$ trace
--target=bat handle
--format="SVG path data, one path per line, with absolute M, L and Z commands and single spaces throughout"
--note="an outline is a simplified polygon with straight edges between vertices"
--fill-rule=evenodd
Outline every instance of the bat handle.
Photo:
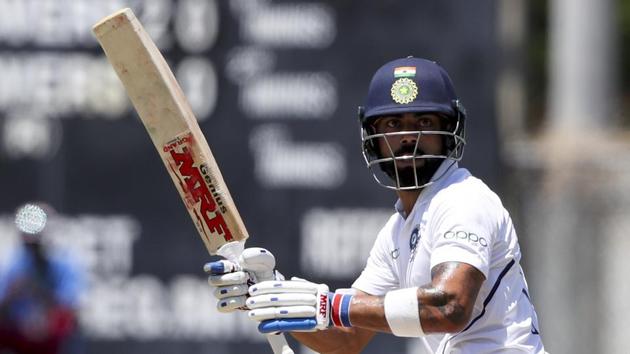
M 240 256 L 244 249 L 244 241 L 234 241 L 223 245 L 216 253 L 238 264 L 239 255 Z M 289 346 L 283 333 L 279 334 L 267 334 L 266 337 L 272 349 L 274 354 L 295 354 Z M 271 268 L 272 270 L 275 266 L 275 259 L 272 258 L 273 264 L 268 264 L 269 259 L 265 257 L 261 259 L 262 263 L 258 264 L 254 261 L 254 264 L 248 264 L 250 271 L 253 271 L 258 281 L 273 280 L 273 272 L 256 272 L 256 268 L 265 269 Z
M 289 346 L 284 335 L 282 334 L 267 334 L 266 336 L 269 343 L 272 349 L 274 354 L 294 354 L 293 350 Z
M 258 282 L 260 281 L 274 280 L 274 273 L 269 271 L 269 266 L 272 270 L 275 266 L 275 259 L 272 258 L 274 264 L 269 264 L 269 257 L 263 257 L 259 259 L 260 263 L 257 263 L 255 258 L 250 260 L 249 264 L 242 264 L 243 267 L 253 272 Z M 267 334 L 266 336 L 274 354 L 294 354 L 293 350 L 289 346 L 283 333 L 278 334 Z

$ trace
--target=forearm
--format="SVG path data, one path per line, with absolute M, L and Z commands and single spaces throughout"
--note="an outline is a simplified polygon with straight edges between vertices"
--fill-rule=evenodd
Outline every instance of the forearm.
M 481 272 L 469 265 L 457 262 L 447 262 L 435 266 L 432 270 L 432 282 L 417 289 L 416 294 L 418 315 L 420 324 L 424 333 L 453 333 L 462 330 L 467 324 L 471 317 L 475 301 L 480 288 L 485 278 Z M 377 297 L 363 293 L 355 296 L 350 309 L 350 320 L 353 326 L 381 332 L 391 332 L 385 313 L 385 297 Z
M 292 337 L 308 347 L 322 354 L 360 353 L 376 332 L 392 333 L 385 315 L 384 297 L 373 296 L 362 293 L 354 296 L 350 310 L 350 318 L 353 328 L 342 328 L 334 327 L 324 331 L 310 332 L 291 332 Z M 418 288 L 418 308 L 421 324 L 425 333 L 441 333 L 458 331 L 461 325 L 453 324 L 453 319 L 458 317 L 457 311 L 451 310 L 454 306 L 445 293 L 429 287 Z
M 417 289 L 419 319 L 424 333 L 446 333 L 459 331 L 466 322 L 470 314 L 466 311 L 464 307 L 457 302 L 454 297 L 448 295 L 444 292 L 431 287 L 422 287 Z M 353 298 L 350 314 L 350 319 L 353 326 L 380 332 L 392 333 L 385 315 L 384 297 L 380 297 L 368 295 L 358 295 Z
M 364 294 L 366 295 L 357 295 L 353 297 L 350 309 L 350 320 L 353 326 L 380 332 L 392 333 L 385 316 L 384 305 L 384 297 L 375 296 Z
M 420 337 L 427 333 L 452 333 L 463 329 L 470 319 L 477 294 L 484 279 L 483 274 L 472 266 L 463 263 L 447 262 L 432 268 L 432 283 L 426 286 L 392 290 L 383 297 L 370 295 L 357 289 L 352 293 L 345 291 L 330 293 L 327 285 L 314 283 L 299 279 L 287 281 L 265 281 L 251 286 L 248 290 L 249 295 L 243 305 L 249 307 L 248 318 L 260 322 L 259 329 L 262 333 L 289 332 L 299 341 L 318 352 L 327 354 L 346 353 L 359 353 L 376 332 L 392 333 L 402 337 Z M 227 275 L 220 275 L 221 282 L 211 276 L 210 280 L 214 283 L 227 284 Z M 232 288 L 224 287 L 230 296 L 239 295 L 244 299 L 245 293 L 230 293 Z

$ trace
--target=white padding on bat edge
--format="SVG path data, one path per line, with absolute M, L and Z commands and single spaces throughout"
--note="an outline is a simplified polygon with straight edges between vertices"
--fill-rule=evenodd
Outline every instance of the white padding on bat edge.
M 422 337 L 425 335 L 422 328 L 419 315 L 417 292 L 418 287 L 390 291 L 386 295 L 384 301 L 384 309 L 386 318 L 393 335 L 401 337 Z
M 275 307 L 265 308 L 250 310 L 248 313 L 249 318 L 255 320 L 260 321 L 272 319 L 277 318 L 310 318 L 316 316 L 316 311 L 315 307 L 311 306 L 290 306 L 288 307 Z

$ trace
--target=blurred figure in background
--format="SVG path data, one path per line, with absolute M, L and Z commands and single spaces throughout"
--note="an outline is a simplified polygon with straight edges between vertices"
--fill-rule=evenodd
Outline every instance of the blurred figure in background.
M 5 269 L 0 270 L 0 354 L 11 353 L 39 353 L 46 354 L 75 352 L 78 326 L 77 321 L 79 293 L 81 288 L 80 273 L 67 257 L 63 257 L 46 247 L 44 231 L 48 218 L 54 211 L 50 206 L 27 204 L 17 210 L 15 222 L 22 242 Z

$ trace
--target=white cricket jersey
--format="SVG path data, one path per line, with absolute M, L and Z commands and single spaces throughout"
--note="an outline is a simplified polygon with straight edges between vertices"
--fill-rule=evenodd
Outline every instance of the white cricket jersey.
M 516 233 L 509 215 L 497 195 L 480 180 L 472 176 L 468 171 L 447 160 L 434 175 L 445 175 L 423 190 L 409 215 L 405 217 L 399 200 L 396 205 L 397 212 L 389 220 L 378 235 L 363 272 L 354 283 L 353 287 L 369 294 L 381 296 L 394 289 L 422 286 L 431 283 L 431 268 L 443 262 L 462 262 L 472 265 L 483 273 L 485 279 L 476 300 L 470 322 L 461 332 L 443 335 L 428 335 L 421 339 L 429 352 L 441 353 L 544 353 L 535 311 L 530 301 L 526 282 L 519 262 L 521 255 Z

